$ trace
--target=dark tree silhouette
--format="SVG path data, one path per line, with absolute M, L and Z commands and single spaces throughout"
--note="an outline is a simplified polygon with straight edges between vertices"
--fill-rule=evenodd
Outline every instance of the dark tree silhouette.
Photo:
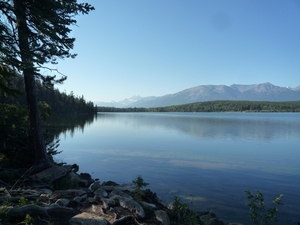
M 70 26 L 76 24 L 75 16 L 79 14 L 87 14 L 95 8 L 87 3 L 77 3 L 77 0 L 0 0 L 0 10 L 1 14 L 0 21 L 0 33 L 1 37 L 0 44 L 0 88 L 7 92 L 11 91 L 8 84 L 11 78 L 16 74 L 22 74 L 24 78 L 28 109 L 29 109 L 30 129 L 33 140 L 35 160 L 40 169 L 50 167 L 51 163 L 47 155 L 41 124 L 40 115 L 38 108 L 36 81 L 37 79 L 41 80 L 46 85 L 51 85 L 65 81 L 66 77 L 62 76 L 58 79 L 53 75 L 42 75 L 39 70 L 47 68 L 48 63 L 56 64 L 58 58 L 73 58 L 77 55 L 69 53 L 73 47 L 75 38 L 68 37 L 71 30 Z

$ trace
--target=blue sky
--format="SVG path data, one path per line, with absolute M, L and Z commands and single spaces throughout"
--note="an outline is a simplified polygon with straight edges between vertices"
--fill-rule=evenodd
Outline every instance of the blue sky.
M 59 90 L 69 92 L 73 91 L 75 95 L 84 96 L 86 100 L 95 101 L 119 101 L 134 95 L 147 96 L 159 96 L 175 93 L 184 89 L 200 85 L 215 84 L 213 85 L 250 84 L 269 82 L 275 85 L 296 87 L 300 85 L 300 1 L 295 0 L 125 0 L 85 0 L 97 8 L 88 15 L 77 17 L 77 26 L 73 28 L 71 35 L 76 38 L 75 46 L 73 52 L 79 54 L 76 58 L 61 61 L 54 67 L 69 77 L 64 84 L 56 86 Z

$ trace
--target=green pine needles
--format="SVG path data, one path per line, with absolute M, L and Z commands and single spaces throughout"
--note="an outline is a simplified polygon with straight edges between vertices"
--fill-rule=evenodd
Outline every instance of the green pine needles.
M 150 184 L 148 183 L 146 183 L 141 176 L 139 176 L 134 180 L 131 182 L 133 183 L 135 187 L 133 191 L 134 197 L 133 195 L 134 199 L 138 202 L 141 202 L 145 194 L 145 190 L 142 189 Z

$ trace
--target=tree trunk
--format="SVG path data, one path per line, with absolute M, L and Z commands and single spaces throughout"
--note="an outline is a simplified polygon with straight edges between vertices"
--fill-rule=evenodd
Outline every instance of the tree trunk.
M 18 30 L 19 43 L 20 53 L 22 63 L 26 94 L 27 99 L 27 103 L 29 111 L 30 125 L 30 129 L 34 147 L 35 159 L 36 164 L 38 165 L 40 169 L 46 168 L 51 166 L 52 164 L 47 154 L 46 149 L 45 143 L 38 106 L 37 97 L 35 78 L 35 70 L 34 66 L 32 62 L 32 56 L 30 51 L 29 38 L 29 29 L 26 22 L 25 5 L 23 0 L 14 0 L 14 5 L 16 18 L 18 22 L 17 26 Z
M 25 86 L 27 98 L 27 102 L 29 110 L 30 124 L 31 135 L 33 139 L 33 141 L 36 163 L 45 168 L 50 167 L 51 163 L 47 154 L 46 149 L 44 138 L 38 106 L 36 92 L 36 88 L 34 75 L 33 75 L 27 71 L 23 72 L 25 82 Z

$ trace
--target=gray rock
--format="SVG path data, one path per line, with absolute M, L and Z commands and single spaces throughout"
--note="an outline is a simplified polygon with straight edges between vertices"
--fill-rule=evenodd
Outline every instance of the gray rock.
M 39 202 L 46 204 L 48 204 L 49 206 L 50 202 L 49 195 L 45 194 L 41 194 L 39 197 Z
M 74 215 L 78 213 L 77 209 L 76 209 L 69 207 L 63 207 L 57 204 L 51 204 L 51 205 L 43 207 L 47 212 L 50 217 L 61 218 L 65 218 L 66 216 L 70 216 Z
M 104 209 L 108 209 L 116 205 L 116 201 L 112 198 L 108 199 L 103 198 L 101 199 L 103 203 L 102 206 Z
M 91 208 L 93 213 L 96 213 L 98 210 L 98 206 L 96 205 L 92 205 Z
M 115 186 L 109 186 L 103 185 L 105 186 L 101 186 L 102 189 L 107 191 L 111 191 L 115 190 Z
M 78 214 L 70 219 L 69 222 L 70 225 L 107 225 L 109 224 L 107 220 L 104 218 L 103 217 L 88 213 L 84 212 L 79 214 Z
M 141 204 L 144 208 L 152 209 L 156 209 L 158 207 L 154 204 L 153 204 L 142 201 Z
M 132 199 L 124 198 L 120 197 L 122 198 L 119 198 L 119 202 L 121 207 L 126 208 L 131 211 L 135 212 L 140 218 L 144 218 L 145 216 L 145 212 L 142 206 Z
M 63 198 L 59 199 L 54 203 L 57 204 L 60 206 L 65 206 L 63 207 L 69 206 L 67 205 L 71 202 L 70 201 L 69 199 L 68 199 Z
M 9 201 L 7 200 L 11 198 L 11 196 L 9 192 L 8 192 L 6 188 L 0 188 L 0 203 L 2 203 L 6 201 Z
M 156 218 L 159 222 L 160 221 L 162 225 L 170 225 L 170 220 L 167 214 L 164 210 L 156 210 L 155 212 Z
M 129 184 L 123 184 L 119 186 L 116 186 L 116 190 L 117 189 L 124 191 L 128 191 L 132 192 L 136 187 L 137 186 L 132 183 Z
M 98 180 L 94 182 L 91 186 L 91 190 L 95 191 L 96 190 L 101 187 L 100 181 Z
M 108 195 L 107 191 L 100 187 L 99 189 L 98 187 L 98 189 L 94 191 L 94 194 L 95 196 L 100 198 L 103 197 L 105 198 L 109 196 Z
M 40 189 L 36 189 L 37 193 L 42 194 L 51 195 L 52 193 L 52 191 L 50 189 L 46 188 L 38 188 Z
M 86 195 L 84 196 L 80 196 L 82 197 L 78 196 L 73 199 L 73 201 L 74 201 L 79 203 L 85 201 L 87 197 Z
M 31 176 L 32 179 L 37 180 L 47 180 L 48 182 L 52 182 L 67 175 L 67 173 L 71 172 L 72 171 L 72 167 L 62 166 L 53 166 L 40 172 L 36 174 Z
M 36 217 L 34 216 L 39 216 L 43 218 L 49 218 L 49 216 L 46 209 L 43 207 L 38 206 L 33 204 L 29 204 L 31 205 L 27 205 L 19 207 L 7 207 L 3 209 L 3 211 L 6 215 L 6 219 L 13 218 L 24 218 L 28 213 L 31 216 Z
M 0 189 L 0 195 L 9 196 L 10 198 L 10 193 L 9 192 L 6 188 L 2 187 Z
M 58 190 L 53 192 L 50 198 L 52 199 L 65 198 L 72 199 L 78 197 L 85 198 L 83 199 L 87 198 L 87 194 L 86 191 L 82 190 L 72 189 L 68 189 L 70 190 Z
M 113 185 L 109 185 L 103 184 L 105 185 L 101 186 L 102 189 L 108 191 L 118 190 L 121 191 L 127 191 L 131 192 L 135 189 L 135 185 L 133 184 L 128 184 L 116 185 L 118 184 Z
M 136 220 L 132 217 L 134 216 L 128 215 L 130 216 L 125 216 L 121 218 L 115 220 L 112 225 L 121 225 L 127 223 L 127 225 L 130 220 Z
M 124 198 L 131 199 L 133 198 L 129 195 L 120 190 L 116 190 L 116 189 L 112 191 L 109 195 L 110 198 L 117 195 L 118 196 L 120 196 Z
M 225 223 L 217 218 L 212 218 L 204 220 L 206 225 L 225 225 Z M 201 216 L 200 218 L 203 222 L 202 217 L 204 216 Z

